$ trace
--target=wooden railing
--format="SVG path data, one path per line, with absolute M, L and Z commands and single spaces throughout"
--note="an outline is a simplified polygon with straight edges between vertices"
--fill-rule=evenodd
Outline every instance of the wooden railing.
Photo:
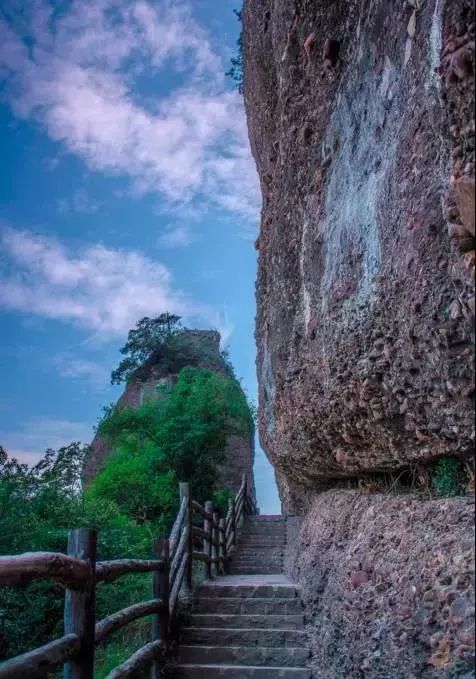
M 96 561 L 97 533 L 88 529 L 76 529 L 69 532 L 67 554 L 42 552 L 0 557 L 0 586 L 11 586 L 27 584 L 37 580 L 54 579 L 66 586 L 64 609 L 64 636 L 37 649 L 0 663 L 0 679 L 13 679 L 42 677 L 64 665 L 64 679 L 92 679 L 94 672 L 95 649 L 113 633 L 140 618 L 152 615 L 151 640 L 108 675 L 107 679 L 123 679 L 149 667 L 151 679 L 158 679 L 163 658 L 169 639 L 170 622 L 176 611 L 179 594 L 183 588 L 193 589 L 193 561 L 204 563 L 206 578 L 226 573 L 230 556 L 236 543 L 238 531 L 245 514 L 257 514 L 257 508 L 244 475 L 241 486 L 234 500 L 230 501 L 227 516 L 221 518 L 210 501 L 203 507 L 191 498 L 188 483 L 180 483 L 180 508 L 169 538 L 154 542 L 152 560 L 128 559 L 100 562 Z M 125 608 L 96 622 L 95 609 L 96 586 L 103 582 L 111 582 L 127 574 L 153 573 L 152 598 Z

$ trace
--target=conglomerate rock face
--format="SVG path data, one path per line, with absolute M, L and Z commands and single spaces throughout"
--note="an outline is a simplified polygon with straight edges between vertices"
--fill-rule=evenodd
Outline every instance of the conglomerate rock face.
M 314 676 L 320 679 L 446 679 L 474 677 L 474 498 L 453 498 L 428 501 L 406 497 L 397 498 L 381 495 L 363 495 L 353 491 L 328 491 L 316 498 L 308 513 L 289 540 L 287 560 L 288 572 L 302 584 L 312 643 Z
M 152 356 L 150 360 L 136 372 L 135 377 L 128 382 L 123 393 L 118 402 L 118 407 L 128 406 L 135 409 L 151 398 L 155 398 L 157 387 L 161 385 L 172 385 L 177 381 L 179 371 L 187 366 L 210 370 L 229 375 L 229 368 L 220 351 L 220 335 L 217 331 L 197 330 L 186 330 L 183 335 L 186 340 L 186 352 L 163 356 L 161 352 L 156 356 Z M 254 436 L 245 436 L 231 435 L 227 440 L 226 460 L 220 471 L 219 488 L 229 488 L 236 491 L 240 488 L 243 474 L 246 474 L 253 489 L 254 487 L 253 467 L 254 463 Z M 107 441 L 100 436 L 96 436 L 91 444 L 90 451 L 83 472 L 83 478 L 86 483 L 101 470 L 105 461 L 112 451 Z
M 252 149 L 257 163 L 263 194 L 262 224 L 257 244 L 259 255 L 257 336 L 260 440 L 276 468 L 283 499 L 292 506 L 306 490 L 330 480 L 425 463 L 443 454 L 469 455 L 474 441 L 473 325 L 474 317 L 474 155 L 473 86 L 475 24 L 471 0 L 244 0 L 245 96 Z

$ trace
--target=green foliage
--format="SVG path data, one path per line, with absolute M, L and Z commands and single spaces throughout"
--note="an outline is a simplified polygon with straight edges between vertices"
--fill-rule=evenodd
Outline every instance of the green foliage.
M 99 558 L 104 559 L 132 556 L 146 558 L 150 557 L 151 532 L 149 528 L 132 520 L 120 511 L 118 505 L 113 500 L 86 498 L 80 493 L 80 475 L 87 448 L 76 442 L 57 451 L 48 450 L 35 466 L 29 467 L 12 458 L 0 447 L 0 554 L 12 554 L 30 551 L 55 551 L 62 552 L 66 550 L 68 529 L 87 525 L 99 529 Z M 0 588 L 0 659 L 13 656 L 39 646 L 54 638 L 62 635 L 62 623 L 64 591 L 60 585 L 47 581 L 40 581 L 25 587 Z M 125 605 L 134 603 L 150 595 L 150 577 L 123 578 L 120 582 L 100 586 L 97 591 L 97 604 L 98 618 L 117 610 L 117 600 Z
M 109 673 L 150 640 L 150 636 L 145 632 L 131 640 L 130 635 L 124 634 L 117 635 L 117 639 L 106 645 L 100 648 L 96 652 L 96 668 L 94 674 L 94 679 L 105 679 Z M 137 679 L 145 679 L 148 675 L 146 671 L 137 675 Z
M 31 468 L 10 457 L 0 446 L 0 554 L 19 553 L 26 551 L 64 551 L 66 547 L 67 529 L 81 524 L 80 472 L 86 449 L 78 443 L 72 443 L 55 453 L 49 449 L 40 461 Z M 63 591 L 60 586 L 47 582 L 39 582 L 23 588 L 1 588 L 0 593 L 0 658 L 16 654 L 46 642 L 50 638 L 61 634 L 61 622 L 63 602 Z
M 432 482 L 436 492 L 440 496 L 451 496 L 456 495 L 462 490 L 462 486 L 465 477 L 463 465 L 460 459 L 452 456 L 444 456 L 439 458 L 434 467 L 432 478 Z
M 66 530 L 63 526 L 76 527 L 80 516 L 80 475 L 87 448 L 78 443 L 74 443 L 59 449 L 57 453 L 48 449 L 43 458 L 31 468 L 8 456 L 4 450 L 0 450 L 0 553 L 43 550 L 45 543 L 59 549 L 64 549 L 66 538 Z
M 193 496 L 202 502 L 209 499 L 210 489 L 216 487 L 219 466 L 223 461 L 228 435 L 247 434 L 253 431 L 252 415 L 239 383 L 232 377 L 207 370 L 183 368 L 174 387 L 161 387 L 158 397 L 137 409 L 108 407 L 97 430 L 112 444 L 113 452 L 86 492 L 81 492 L 80 475 L 88 449 L 77 442 L 55 451 L 47 450 L 42 460 L 31 468 L 13 459 L 0 447 L 0 553 L 11 554 L 33 551 L 65 551 L 68 529 L 81 526 L 96 528 L 99 533 L 98 556 L 99 560 L 130 557 L 149 558 L 152 540 L 168 532 L 178 509 L 177 481 L 189 481 Z M 39 582 L 26 587 L 0 589 L 0 658 L 10 657 L 39 646 L 62 634 L 63 588 L 51 582 Z M 123 577 L 114 583 L 99 585 L 97 589 L 97 617 L 101 618 L 121 608 L 150 597 L 150 575 Z M 111 668 L 123 659 L 121 647 L 130 648 L 135 640 L 128 636 L 118 643 L 114 642 L 100 653 L 96 675 L 105 676 Z M 213 501 L 226 514 L 230 490 L 216 491 Z
M 137 521 L 153 520 L 159 516 L 173 516 L 177 508 L 175 494 L 176 485 L 179 480 L 189 482 L 194 496 L 200 501 L 207 500 L 211 488 L 215 487 L 219 465 L 224 461 L 227 438 L 232 434 L 246 435 L 252 431 L 253 423 L 249 407 L 239 384 L 235 379 L 210 371 L 187 367 L 180 372 L 177 383 L 171 388 L 160 388 L 161 398 L 142 405 L 137 411 L 129 407 L 114 410 L 100 425 L 99 431 L 109 442 L 115 451 L 93 483 L 89 494 L 95 497 L 113 499 L 124 513 Z
M 179 316 L 168 313 L 164 313 L 155 318 L 144 317 L 137 323 L 136 328 L 129 331 L 127 343 L 120 350 L 125 357 L 120 363 L 117 369 L 112 372 L 111 377 L 112 384 L 118 384 L 129 379 L 139 367 L 151 357 L 153 353 L 166 344 L 182 330 Z
M 243 94 L 244 88 L 244 74 L 243 70 L 244 64 L 244 54 L 243 31 L 242 29 L 240 35 L 237 41 L 237 55 L 231 59 L 231 68 L 225 75 L 230 78 L 238 90 L 240 94 Z M 241 24 L 243 20 L 242 14 L 243 10 L 233 10 Z
M 220 512 L 221 517 L 225 517 L 227 514 L 230 500 L 234 500 L 235 496 L 235 492 L 229 488 L 225 488 L 214 492 L 212 498 L 213 504 L 215 509 Z

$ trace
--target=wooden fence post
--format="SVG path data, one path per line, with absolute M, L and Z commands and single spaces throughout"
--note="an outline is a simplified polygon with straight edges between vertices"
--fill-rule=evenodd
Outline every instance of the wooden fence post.
M 231 525 L 232 545 L 235 546 L 236 544 L 236 517 L 235 504 L 234 499 L 230 499 L 229 502 L 229 508 L 231 511 Z
M 219 521 L 219 525 L 221 530 L 219 532 L 220 554 L 221 564 L 222 568 L 222 572 L 224 575 L 227 571 L 227 567 L 228 563 L 227 560 L 226 537 L 225 531 L 226 529 L 226 519 L 222 518 Z
M 209 519 L 204 519 L 204 531 L 207 535 L 203 543 L 203 548 L 206 555 L 211 559 L 212 557 L 212 541 L 213 537 L 212 530 L 212 523 Z M 205 563 L 205 573 L 208 580 L 212 578 L 212 565 L 209 561 Z M 205 503 L 205 509 L 209 514 L 213 514 L 213 504 L 210 500 Z
M 215 560 L 215 572 L 216 576 L 220 575 L 219 547 L 219 537 L 220 533 L 216 526 L 219 524 L 219 514 L 216 510 L 213 513 L 213 525 L 212 529 L 213 543 L 213 548 L 212 552 Z
M 169 630 L 169 585 L 170 563 L 170 548 L 168 539 L 154 541 L 153 546 L 153 558 L 164 561 L 163 567 L 153 573 L 153 598 L 162 600 L 164 606 L 162 610 L 152 616 L 152 641 L 160 640 L 167 643 Z M 154 660 L 151 666 L 151 670 L 150 675 L 151 679 L 159 679 L 161 675 L 160 661 Z
M 180 498 L 180 504 L 182 504 L 184 498 L 187 497 L 187 508 L 184 526 L 188 531 L 187 548 L 186 546 L 187 562 L 185 579 L 189 592 L 192 588 L 193 564 L 192 556 L 193 548 L 192 517 L 192 507 L 191 502 L 190 487 L 189 483 L 182 482 L 179 484 Z
M 95 570 L 97 546 L 97 532 L 87 529 L 77 529 L 69 531 L 67 554 L 88 563 L 91 573 L 90 579 L 83 589 L 78 591 L 67 589 L 65 593 L 64 618 L 64 634 L 76 633 L 80 639 L 80 652 L 77 658 L 66 663 L 64 667 L 64 679 L 92 679 L 94 671 L 95 631 Z

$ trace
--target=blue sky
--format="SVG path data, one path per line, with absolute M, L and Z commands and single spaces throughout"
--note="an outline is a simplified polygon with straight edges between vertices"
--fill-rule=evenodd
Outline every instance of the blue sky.
M 89 441 L 102 406 L 116 398 L 119 390 L 108 385 L 110 370 L 116 366 L 127 331 L 140 317 L 168 310 L 178 313 L 190 327 L 217 327 L 229 346 L 233 362 L 251 398 L 256 396 L 254 332 L 256 257 L 253 242 L 257 232 L 260 202 L 256 172 L 249 151 L 242 99 L 224 78 L 240 27 L 232 11 L 238 0 L 86 0 L 50 3 L 5 0 L 0 11 L 0 309 L 1 338 L 0 442 L 13 454 L 31 462 L 47 447 L 56 447 L 74 440 Z M 262 512 L 279 511 L 273 472 L 262 452 L 257 452 L 256 477 Z

